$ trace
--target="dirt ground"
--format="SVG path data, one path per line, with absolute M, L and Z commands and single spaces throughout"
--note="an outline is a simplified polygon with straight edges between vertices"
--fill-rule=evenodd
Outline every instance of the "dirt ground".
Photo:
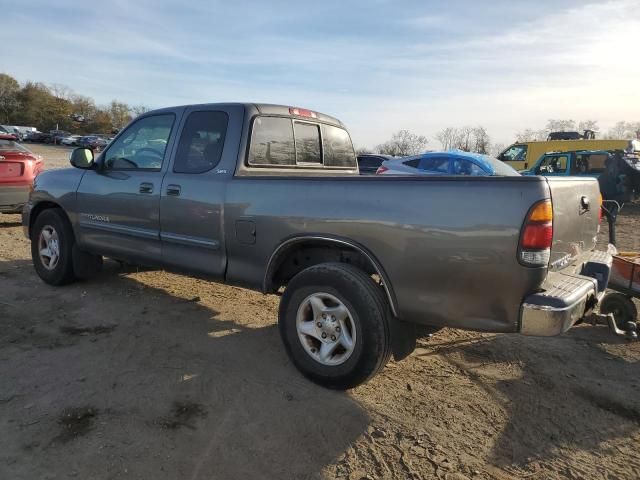
M 407 360 L 391 364 L 371 382 L 347 393 L 325 390 L 307 381 L 290 365 L 275 328 L 278 298 L 158 271 L 136 271 L 108 261 L 100 277 L 61 288 L 48 287 L 38 279 L 31 264 L 28 241 L 22 236 L 19 215 L 0 215 L 0 479 L 224 479 L 247 478 L 276 479 L 336 478 L 443 479 L 587 478 L 640 479 L 640 342 L 632 344 L 611 335 L 605 327 L 579 326 L 558 338 L 529 338 L 516 335 L 495 335 L 445 330 L 420 343 L 419 347 Z M 639 250 L 640 206 L 625 206 L 619 224 L 620 247 Z M 45 156 L 49 167 L 66 166 L 68 148 L 33 147 Z

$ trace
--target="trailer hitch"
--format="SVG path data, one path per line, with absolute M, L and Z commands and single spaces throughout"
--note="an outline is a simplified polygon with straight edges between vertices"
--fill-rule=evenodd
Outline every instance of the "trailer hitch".
M 600 313 L 591 313 L 585 320 L 593 325 L 607 325 L 611 332 L 619 336 L 623 336 L 632 341 L 638 341 L 637 326 L 636 322 L 628 322 L 625 326 L 627 330 L 620 329 L 616 323 L 614 315 L 611 313 L 606 314 Z

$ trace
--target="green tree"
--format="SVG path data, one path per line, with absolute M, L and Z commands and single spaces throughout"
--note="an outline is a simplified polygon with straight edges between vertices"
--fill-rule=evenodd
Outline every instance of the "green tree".
M 111 117 L 108 112 L 98 109 L 95 113 L 86 123 L 85 127 L 86 133 L 111 133 L 112 129 Z
M 131 119 L 131 109 L 126 103 L 120 102 L 116 100 L 112 100 L 106 110 L 111 118 L 111 123 L 114 128 L 120 129 L 124 127 Z
M 20 104 L 19 105 L 18 95 L 20 91 L 20 85 L 16 79 L 4 73 L 0 73 L 0 120 L 4 123 L 11 123 L 14 115 Z

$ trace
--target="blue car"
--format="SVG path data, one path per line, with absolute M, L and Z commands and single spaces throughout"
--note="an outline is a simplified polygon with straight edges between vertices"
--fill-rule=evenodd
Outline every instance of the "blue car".
M 468 176 L 516 176 L 520 175 L 516 170 L 497 159 L 486 155 L 466 152 L 459 150 L 449 150 L 440 152 L 434 151 L 414 156 L 388 160 L 382 163 L 376 174 L 389 175 L 452 175 L 457 176 L 461 175 Z

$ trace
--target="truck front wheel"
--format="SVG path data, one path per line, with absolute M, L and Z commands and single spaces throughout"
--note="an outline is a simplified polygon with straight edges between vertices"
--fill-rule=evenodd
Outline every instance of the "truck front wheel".
M 31 250 L 33 263 L 38 276 L 45 282 L 51 285 L 61 285 L 72 282 L 76 278 L 73 268 L 72 252 L 75 241 L 71 226 L 61 210 L 53 208 L 45 210 L 39 214 L 34 223 L 31 235 Z
M 389 360 L 391 352 L 388 320 L 389 308 L 381 288 L 366 273 L 352 266 L 338 263 L 328 263 L 309 267 L 298 274 L 289 282 L 281 301 L 279 315 L 279 328 L 286 350 L 295 366 L 309 379 L 328 388 L 341 389 L 352 388 L 366 381 L 383 368 Z

